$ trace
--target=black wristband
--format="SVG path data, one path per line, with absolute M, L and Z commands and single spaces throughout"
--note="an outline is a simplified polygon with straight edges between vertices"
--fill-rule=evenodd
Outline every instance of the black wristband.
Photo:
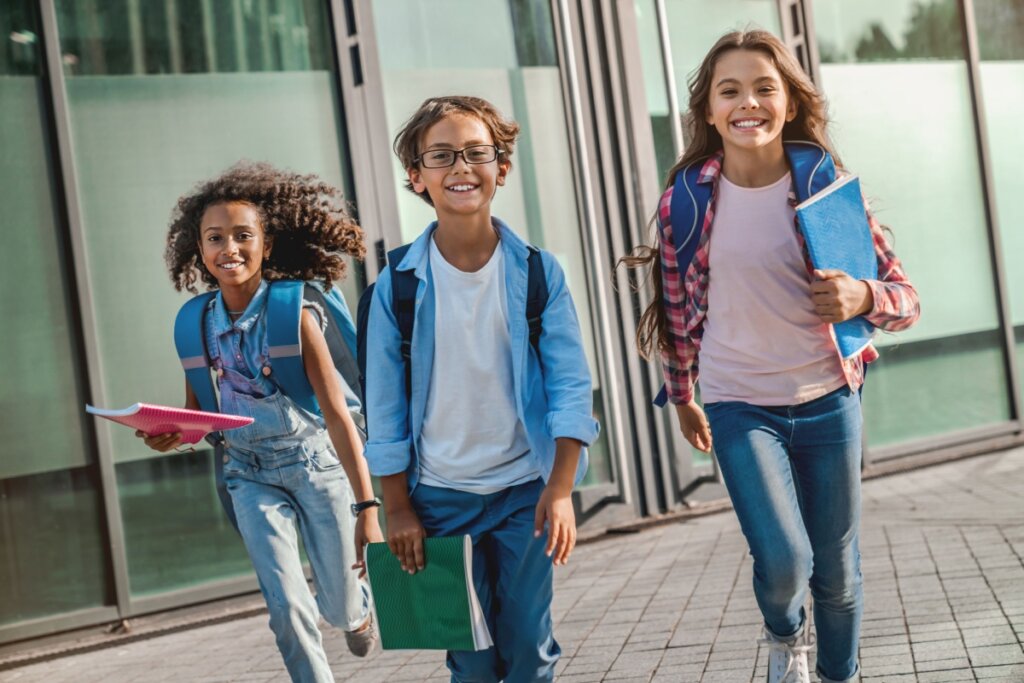
M 373 499 L 351 504 L 351 509 L 353 516 L 358 516 L 359 514 L 367 509 L 374 507 L 379 507 L 382 505 L 382 501 L 378 497 L 371 498 Z

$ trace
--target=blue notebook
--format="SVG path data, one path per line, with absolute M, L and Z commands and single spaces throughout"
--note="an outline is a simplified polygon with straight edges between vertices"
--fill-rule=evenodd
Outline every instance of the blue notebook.
M 804 236 L 812 263 L 816 269 L 839 269 L 856 279 L 874 280 L 878 277 L 877 260 L 867 215 L 865 211 L 859 181 L 857 175 L 849 175 L 837 180 L 796 207 L 799 225 Z M 871 341 L 875 328 L 862 315 L 832 326 L 837 345 L 844 359 L 858 355 Z

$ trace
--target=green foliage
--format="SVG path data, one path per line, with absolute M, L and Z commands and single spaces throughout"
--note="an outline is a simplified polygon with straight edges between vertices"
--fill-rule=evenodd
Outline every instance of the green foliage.
M 850 55 L 835 45 L 822 41 L 819 45 L 820 60 L 824 63 L 832 63 L 854 60 L 860 62 L 884 62 L 927 59 L 948 60 L 964 59 L 966 55 L 958 0 L 919 0 L 914 5 L 901 40 L 894 40 L 886 31 L 881 22 L 870 22 Z M 1024 0 L 983 0 L 973 3 L 981 60 L 1024 60 Z

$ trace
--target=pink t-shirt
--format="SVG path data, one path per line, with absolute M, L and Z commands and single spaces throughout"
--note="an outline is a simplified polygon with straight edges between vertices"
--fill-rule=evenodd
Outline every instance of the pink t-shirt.
M 709 253 L 708 310 L 699 354 L 701 399 L 705 403 L 720 401 L 740 401 L 763 406 L 795 405 L 818 398 L 845 384 L 842 368 L 827 326 L 814 312 L 806 266 L 796 235 L 794 208 L 789 205 L 790 174 L 771 185 L 758 188 L 739 187 L 721 175 L 717 187 L 716 212 Z

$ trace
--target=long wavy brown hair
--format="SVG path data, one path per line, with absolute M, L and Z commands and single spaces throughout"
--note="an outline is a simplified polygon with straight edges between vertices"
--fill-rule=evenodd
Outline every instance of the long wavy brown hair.
M 292 279 L 322 281 L 328 288 L 346 275 L 346 254 L 361 260 L 365 254 L 363 232 L 352 217 L 340 190 L 312 174 L 302 174 L 278 169 L 266 163 L 240 162 L 218 177 L 198 184 L 193 191 L 179 198 L 168 230 L 165 257 L 175 289 L 197 293 L 196 282 L 201 281 L 209 289 L 216 289 L 219 283 L 203 264 L 200 248 L 200 224 L 205 211 L 211 206 L 226 202 L 246 202 L 257 209 L 266 238 L 274 244 L 271 253 L 263 265 L 262 276 L 268 280 Z
M 825 101 L 793 55 L 780 40 L 764 30 L 730 31 L 716 42 L 688 82 L 689 100 L 687 113 L 684 118 L 684 135 L 687 142 L 683 154 L 667 173 L 665 189 L 673 185 L 676 173 L 693 162 L 710 157 L 722 150 L 723 141 L 716 128 L 705 120 L 709 109 L 715 65 L 723 55 L 733 50 L 760 51 L 771 60 L 786 86 L 788 97 L 798 105 L 795 118 L 785 124 L 782 133 L 783 140 L 803 140 L 817 143 L 830 152 L 838 167 L 840 163 L 827 134 L 827 107 Z M 650 268 L 644 281 L 649 281 L 653 289 L 653 300 L 641 315 L 636 335 L 636 343 L 642 357 L 649 359 L 658 351 L 671 352 L 666 314 L 664 308 L 659 246 L 656 216 L 650 220 L 655 232 L 652 246 L 641 245 L 618 262 L 629 268 Z

